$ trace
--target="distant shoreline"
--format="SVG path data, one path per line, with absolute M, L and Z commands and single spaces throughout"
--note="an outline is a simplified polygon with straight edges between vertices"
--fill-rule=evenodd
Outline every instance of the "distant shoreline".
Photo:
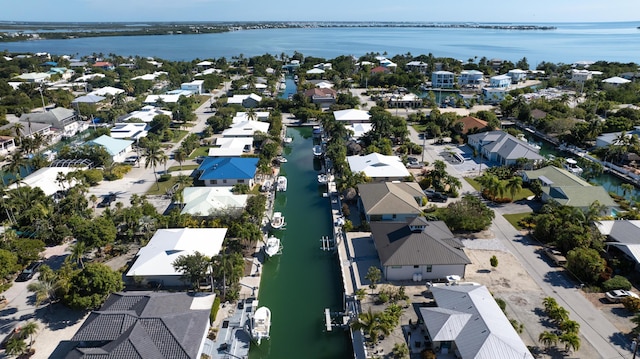
M 170 35 L 219 33 L 235 31 L 262 29 L 312 28 L 445 28 L 508 30 L 527 31 L 543 31 L 556 30 L 556 26 L 500 23 L 455 23 L 415 22 L 238 22 L 216 23 L 186 22 L 112 23 L 106 22 L 87 23 L 67 22 L 0 22 L 0 28 L 6 31 L 0 33 L 0 42 L 8 42 L 34 40 L 68 39 L 96 37 Z

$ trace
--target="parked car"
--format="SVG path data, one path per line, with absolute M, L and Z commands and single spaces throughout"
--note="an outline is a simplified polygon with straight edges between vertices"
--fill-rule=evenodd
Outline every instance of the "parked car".
M 413 158 L 409 158 L 409 159 L 406 166 L 408 168 L 422 168 L 422 165 L 417 159 Z
M 38 261 L 30 263 L 21 273 L 20 273 L 16 279 L 16 281 L 26 281 L 32 278 L 37 272 L 37 271 L 42 264 L 42 262 Z
M 132 165 L 136 165 L 138 163 L 139 159 L 139 157 L 137 156 L 129 156 L 124 160 L 124 164 Z
M 565 256 L 563 256 L 561 252 L 554 248 L 550 247 L 544 247 L 544 252 L 549 259 L 551 259 L 556 266 L 563 266 L 565 265 L 567 261 Z
M 628 297 L 632 297 L 640 299 L 640 298 L 636 293 L 626 290 L 613 290 L 606 293 L 605 296 L 608 301 L 612 303 L 617 303 L 621 302 L 624 298 Z
M 426 196 L 430 201 L 435 202 L 439 202 L 443 203 L 447 201 L 448 197 L 447 195 L 440 192 L 438 192 L 432 189 L 427 189 L 423 191 Z
M 116 201 L 117 197 L 116 193 L 110 193 L 104 196 L 102 202 L 98 204 L 98 207 L 108 207 L 110 206 L 112 202 Z

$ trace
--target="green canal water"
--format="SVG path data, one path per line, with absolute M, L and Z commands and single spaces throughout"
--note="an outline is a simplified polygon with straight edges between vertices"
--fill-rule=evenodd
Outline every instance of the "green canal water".
M 282 166 L 281 171 L 288 179 L 288 191 L 276 194 L 275 210 L 283 213 L 287 224 L 285 230 L 274 231 L 275 235 L 280 238 L 283 245 L 282 255 L 271 258 L 264 264 L 258 298 L 260 305 L 269 307 L 272 313 L 272 322 L 269 340 L 263 341 L 260 346 L 252 345 L 249 359 L 328 358 L 351 358 L 353 353 L 347 331 L 324 332 L 324 307 L 339 312 L 343 307 L 343 287 L 336 254 L 323 252 L 320 248 L 320 237 L 331 235 L 330 202 L 322 196 L 323 189 L 317 183 L 317 172 L 314 168 L 312 149 L 313 143 L 311 128 L 289 128 L 287 134 L 295 140 L 284 149 L 284 155 L 289 161 Z

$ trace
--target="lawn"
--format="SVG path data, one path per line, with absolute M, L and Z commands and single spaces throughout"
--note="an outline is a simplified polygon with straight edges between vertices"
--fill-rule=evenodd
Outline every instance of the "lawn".
M 506 214 L 502 216 L 515 228 L 519 230 L 525 230 L 525 228 L 522 228 L 518 223 L 521 219 L 531 214 L 532 213 L 518 213 L 514 214 Z
M 178 176 L 172 176 L 171 178 L 166 181 L 159 182 L 153 184 L 146 194 L 149 195 L 165 195 L 169 189 L 173 187 L 177 182 L 178 178 Z M 185 185 L 186 187 L 191 186 L 190 182 Z
M 513 202 L 525 199 L 534 195 L 528 188 L 522 188 L 522 189 L 514 194 Z M 475 190 L 480 191 L 482 190 L 482 186 L 474 178 L 468 177 L 463 178 L 472 186 Z M 511 194 L 506 190 L 503 197 L 511 198 Z M 506 185 L 508 181 L 502 179 L 503 186 L 507 186 Z
M 196 164 L 190 164 L 188 165 L 182 165 L 182 167 L 178 166 L 172 166 L 168 168 L 168 172 L 171 172 L 183 170 L 194 170 L 198 168 L 200 166 Z
M 194 159 L 197 157 L 202 156 L 207 157 L 209 152 L 209 148 L 212 148 L 210 147 L 204 146 L 200 146 L 190 154 L 188 158 L 190 159 Z

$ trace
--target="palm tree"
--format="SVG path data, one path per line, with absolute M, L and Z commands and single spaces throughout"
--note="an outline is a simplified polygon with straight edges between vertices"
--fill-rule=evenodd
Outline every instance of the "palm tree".
M 71 246 L 71 250 L 70 259 L 75 260 L 78 265 L 82 268 L 84 268 L 83 258 L 86 252 L 87 252 L 87 248 L 84 242 L 82 241 L 78 241 L 73 245 Z
M 572 350 L 575 351 L 579 350 L 581 343 L 580 337 L 579 337 L 577 333 L 569 332 L 570 333 L 565 333 L 560 335 L 558 339 L 560 341 L 559 342 L 563 343 L 565 347 L 565 351 L 568 352 Z
M 16 356 L 23 354 L 26 350 L 27 346 L 25 342 L 22 338 L 16 337 L 15 337 L 8 340 L 6 346 L 5 353 L 9 355 Z
M 174 151 L 174 159 L 179 162 L 180 170 L 182 170 L 182 164 L 187 158 L 187 154 L 185 150 L 181 147 Z
M 159 154 L 160 163 L 164 165 L 164 174 L 166 174 L 168 173 L 167 169 L 167 165 L 169 158 L 163 151 Z
M 246 116 L 247 114 L 247 119 L 250 121 L 256 121 L 258 117 L 256 110 L 253 108 L 249 108 L 247 111 Z
M 145 159 L 145 169 L 151 166 L 153 170 L 158 190 L 160 189 L 156 169 L 157 165 L 161 163 L 161 155 L 162 151 L 155 147 L 149 147 L 146 152 Z
M 514 176 L 509 180 L 505 186 L 505 189 L 508 190 L 511 195 L 512 202 L 515 196 L 515 194 L 522 190 L 522 184 L 523 182 L 522 177 L 518 176 Z
M 352 329 L 357 330 L 362 330 L 367 337 L 374 343 L 378 342 L 377 341 L 378 335 L 380 328 L 380 322 L 381 312 L 372 312 L 371 306 L 368 311 L 360 314 L 358 317 L 358 319 L 351 324 Z
M 623 192 L 623 196 L 625 196 L 626 198 L 627 193 L 632 193 L 634 186 L 628 183 L 624 183 L 620 185 L 620 189 L 621 188 Z
M 544 331 L 539 335 L 538 340 L 539 342 L 544 345 L 547 350 L 553 345 L 557 345 L 559 339 L 557 335 L 555 333 L 548 331 Z
M 38 324 L 34 321 L 28 321 L 21 329 L 21 334 L 25 337 L 29 337 L 29 343 L 28 348 L 31 349 L 33 342 L 33 335 L 37 332 L 39 328 Z
M 561 329 L 563 333 L 579 333 L 580 325 L 579 323 L 573 320 L 564 320 L 560 325 L 560 329 Z
M 89 199 L 92 203 L 92 207 L 95 215 L 95 209 L 98 201 L 98 197 L 94 194 L 91 194 L 89 198 Z

